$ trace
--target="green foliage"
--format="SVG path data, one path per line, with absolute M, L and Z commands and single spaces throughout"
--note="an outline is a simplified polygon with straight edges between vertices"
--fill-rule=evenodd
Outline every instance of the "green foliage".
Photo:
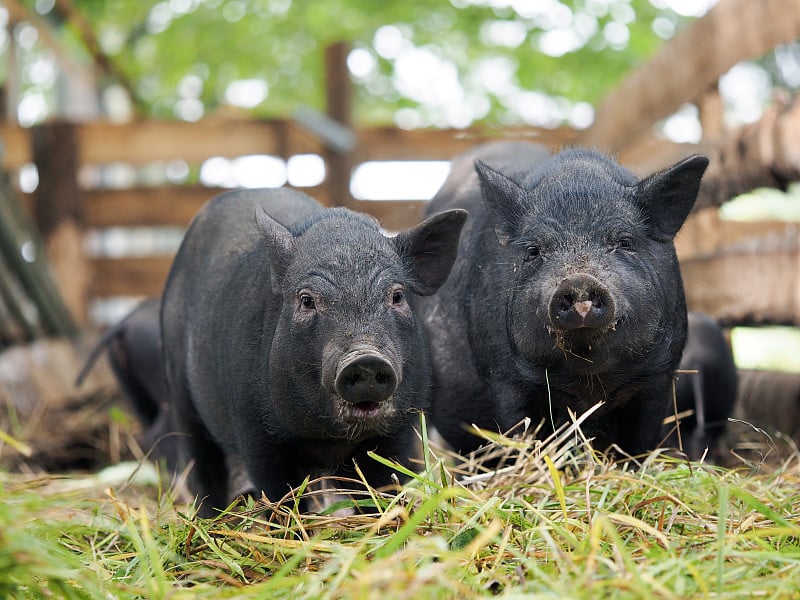
M 335 41 L 347 41 L 373 58 L 376 68 L 354 79 L 356 87 L 356 119 L 363 123 L 392 122 L 397 110 L 405 107 L 418 111 L 418 124 L 465 124 L 474 119 L 498 126 L 526 121 L 523 91 L 536 91 L 562 103 L 597 102 L 626 72 L 646 59 L 663 41 L 653 31 L 653 21 L 660 17 L 680 26 L 686 19 L 665 8 L 656 8 L 647 0 L 572 0 L 520 3 L 491 0 L 417 0 L 413 2 L 362 0 L 331 2 L 315 0 L 213 0 L 110 2 L 100 0 L 75 0 L 73 4 L 90 23 L 105 51 L 128 80 L 144 112 L 159 117 L 175 118 L 175 107 L 182 97 L 199 98 L 208 114 L 224 104 L 227 85 L 241 79 L 260 79 L 268 83 L 269 95 L 252 110 L 261 116 L 286 116 L 301 104 L 324 109 L 324 46 Z M 453 99 L 424 98 L 450 75 L 441 76 L 431 60 L 453 65 L 460 90 Z M 400 67 L 398 53 L 380 49 L 376 32 L 388 33 L 402 52 L 417 50 L 426 61 Z M 554 31 L 578 33 L 566 51 L 542 51 L 542 37 Z M 408 68 L 431 71 L 432 80 L 419 91 L 410 91 L 398 82 Z M 508 82 L 487 81 L 487 70 L 496 72 L 498 58 L 511 69 Z M 609 23 L 628 33 L 628 38 L 613 44 L 604 32 Z M 460 118 L 448 113 L 448 103 L 469 107 Z

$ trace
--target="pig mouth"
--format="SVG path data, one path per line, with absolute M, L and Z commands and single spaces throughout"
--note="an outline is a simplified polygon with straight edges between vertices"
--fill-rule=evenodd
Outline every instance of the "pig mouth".
M 548 327 L 549 332 L 553 336 L 556 346 L 564 352 L 571 355 L 585 360 L 591 362 L 587 355 L 595 353 L 604 343 L 608 335 L 615 332 L 619 321 L 615 321 L 605 327 L 599 328 L 582 327 L 570 330 L 564 330 Z
M 396 412 L 391 396 L 389 399 L 380 402 L 373 400 L 368 400 L 352 403 L 340 398 L 338 402 L 338 414 L 341 420 L 350 423 L 368 425 L 377 423 L 393 416 Z

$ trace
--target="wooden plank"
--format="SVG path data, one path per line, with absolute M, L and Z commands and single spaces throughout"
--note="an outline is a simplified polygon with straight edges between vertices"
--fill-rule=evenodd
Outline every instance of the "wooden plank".
M 327 116 L 347 130 L 352 126 L 352 115 L 353 90 L 347 63 L 350 46 L 347 42 L 337 42 L 327 46 L 325 50 L 325 72 L 326 108 Z M 328 146 L 325 151 L 325 156 L 327 165 L 326 182 L 333 205 L 346 205 L 351 198 L 350 185 L 353 166 L 352 149 L 345 151 Z
M 230 190 L 194 185 L 182 186 L 167 186 L 96 190 L 85 191 L 83 197 L 86 227 L 100 229 L 112 227 L 171 226 L 185 227 L 200 208 L 212 197 Z M 352 200 L 346 205 L 351 209 L 371 214 L 377 218 L 385 228 L 392 230 L 408 227 L 418 223 L 427 201 L 409 200 L 385 201 Z M 309 188 L 296 188 L 327 206 L 326 189 L 323 185 Z
M 748 192 L 758 187 L 785 189 L 789 182 L 800 180 L 800 146 L 796 142 L 800 134 L 800 95 L 791 99 L 777 98 L 758 121 L 725 133 L 717 139 L 705 140 L 699 144 L 676 144 L 657 139 L 651 134 L 646 134 L 629 143 L 620 154 L 621 162 L 642 176 L 670 165 L 693 153 L 705 154 L 710 158 L 710 164 L 704 176 L 694 209 L 698 210 L 712 206 L 719 206 L 737 195 Z
M 788 238 L 798 233 L 798 223 L 782 221 L 753 221 L 749 222 L 726 220 L 720 219 L 718 208 L 706 208 L 692 214 L 680 230 L 675 240 L 676 251 L 680 260 L 686 260 L 695 256 L 708 255 L 721 250 L 725 247 L 744 242 L 748 240 Z
M 538 128 L 509 128 L 501 130 L 495 130 L 479 127 L 467 129 L 425 129 L 405 130 L 393 127 L 376 127 L 358 130 L 358 145 L 354 155 L 354 164 L 367 161 L 396 160 L 448 160 L 478 144 L 503 139 L 525 140 L 541 143 L 554 149 L 570 144 L 576 139 L 577 131 L 569 128 L 548 129 Z
M 149 256 L 147 257 L 105 258 L 96 258 L 91 260 L 93 274 L 92 283 L 92 297 L 133 296 L 156 296 L 161 295 L 173 258 L 169 256 Z
M 177 159 L 197 164 L 213 156 L 234 157 L 249 154 L 272 154 L 280 156 L 307 153 L 323 153 L 323 145 L 291 121 L 261 121 L 246 119 L 219 119 L 210 117 L 194 123 L 174 121 L 159 121 L 145 120 L 122 124 L 103 122 L 84 123 L 77 126 L 82 163 L 99 164 L 118 162 L 137 164 Z M 496 130 L 479 127 L 464 129 L 430 129 L 404 130 L 392 127 L 373 127 L 357 130 L 358 146 L 354 154 L 355 164 L 369 160 L 448 160 L 475 145 L 497 139 L 523 139 L 541 143 L 556 149 L 574 142 L 578 132 L 569 128 L 548 129 L 528 127 Z M 0 139 L 4 146 L 2 161 L 4 169 L 15 169 L 32 160 L 29 130 L 15 125 L 0 124 Z
M 122 189 L 97 189 L 86 191 L 83 195 L 85 222 L 88 227 L 101 229 L 110 227 L 171 226 L 185 227 L 201 207 L 214 196 L 231 190 L 226 188 L 208 187 L 200 185 L 177 185 L 173 186 L 141 187 Z M 318 186 L 298 189 L 325 204 L 324 188 Z
M 220 156 L 229 158 L 252 154 L 266 154 L 279 155 L 283 147 L 285 122 L 280 120 L 270 121 L 209 118 L 196 122 L 142 120 L 123 124 L 100 122 L 86 123 L 78 129 L 81 164 L 103 164 L 117 161 L 137 165 L 153 162 L 180 159 L 192 164 L 199 164 L 211 157 Z
M 711 254 L 696 256 L 682 261 L 681 266 L 689 310 L 704 312 L 726 324 L 783 324 L 800 325 L 800 236 L 796 231 L 793 235 L 763 240 L 753 240 L 726 247 Z
M 81 192 L 77 179 L 78 164 L 76 158 L 76 125 L 64 122 L 51 122 L 34 128 L 32 134 L 34 157 L 38 166 L 39 184 L 33 195 L 33 211 L 37 229 L 41 234 L 57 289 L 52 285 L 42 288 L 42 298 L 48 310 L 40 304 L 44 316 L 49 317 L 48 329 L 53 333 L 68 333 L 74 331 L 74 323 L 85 324 L 87 315 L 88 273 L 86 261 L 81 245 L 83 234 L 83 217 L 81 209 Z M 43 282 L 50 282 L 48 277 Z
M 18 126 L 0 123 L 0 144 L 2 144 L 2 168 L 5 170 L 16 170 L 28 163 L 32 162 L 33 158 L 31 134 L 30 130 Z
M 113 190 L 92 190 L 84 192 L 84 210 L 86 225 L 92 228 L 152 226 L 187 226 L 192 217 L 209 199 L 226 190 L 196 185 L 190 186 L 163 186 L 148 188 L 144 187 Z
M 580 136 L 580 143 L 605 149 L 618 149 L 624 147 L 627 141 L 660 119 L 672 114 L 684 103 L 696 100 L 717 82 L 718 78 L 740 61 L 759 57 L 781 44 L 790 42 L 800 37 L 800 3 L 795 0 L 723 0 L 715 5 L 705 16 L 695 21 L 662 46 L 652 58 L 639 68 L 629 73 L 615 89 L 605 97 L 596 111 L 594 124 Z
M 172 256 L 147 256 L 142 257 L 107 258 L 101 257 L 91 259 L 90 263 L 92 274 L 91 294 L 95 297 L 157 295 L 161 294 L 172 260 Z M 397 230 L 412 226 L 418 222 L 425 203 L 420 201 L 386 201 L 378 202 L 353 200 L 351 208 L 372 214 L 380 221 L 383 227 L 389 230 Z

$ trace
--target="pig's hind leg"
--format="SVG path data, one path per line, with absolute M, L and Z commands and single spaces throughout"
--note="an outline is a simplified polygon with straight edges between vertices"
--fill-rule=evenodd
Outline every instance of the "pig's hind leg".
M 224 509 L 228 503 L 229 474 L 225 454 L 221 447 L 214 441 L 199 417 L 190 398 L 186 394 L 172 400 L 173 416 L 185 460 L 194 461 L 189 476 L 189 488 L 196 493 L 199 506 L 198 512 L 201 517 L 208 518 L 216 516 L 219 510 Z

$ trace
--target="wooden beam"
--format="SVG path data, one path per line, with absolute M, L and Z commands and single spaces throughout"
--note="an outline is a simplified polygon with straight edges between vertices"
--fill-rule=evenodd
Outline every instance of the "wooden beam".
M 91 261 L 93 274 L 92 285 L 92 291 L 93 297 L 133 296 L 157 296 L 162 294 L 164 285 L 172 263 L 173 257 L 169 256 L 149 256 L 151 257 L 101 258 L 96 258 Z
M 740 61 L 760 57 L 778 45 L 796 40 L 800 35 L 800 3 L 795 0 L 722 0 L 706 14 L 681 31 L 642 66 L 627 75 L 617 87 L 605 97 L 597 109 L 593 125 L 580 136 L 580 143 L 608 150 L 623 148 L 627 141 L 652 125 L 656 121 L 673 113 L 684 103 L 694 101 L 715 84 L 719 77 Z
M 185 227 L 197 211 L 212 197 L 230 190 L 194 185 L 178 185 L 172 186 L 144 187 L 121 189 L 90 190 L 83 192 L 83 211 L 86 227 L 100 229 L 111 227 L 137 227 L 144 226 L 155 227 L 170 226 Z M 409 227 L 417 223 L 427 202 L 422 200 L 372 201 L 351 199 L 347 204 L 348 208 L 374 215 L 385 228 L 392 230 Z M 296 188 L 326 205 L 327 203 L 326 190 L 323 185 L 311 188 Z
M 321 154 L 324 150 L 322 143 L 291 121 L 277 120 L 227 119 L 211 117 L 194 122 L 144 120 L 121 124 L 105 122 L 92 122 L 76 125 L 81 152 L 81 164 L 103 164 L 121 162 L 136 165 L 181 158 L 191 164 L 198 164 L 213 156 L 234 157 L 250 154 L 271 154 L 284 157 L 306 153 Z M 480 127 L 468 129 L 433 129 L 403 130 L 391 127 L 374 127 L 356 130 L 358 144 L 353 156 L 354 164 L 370 160 L 446 160 L 478 144 L 497 139 L 524 139 L 541 143 L 556 149 L 574 142 L 578 133 L 571 129 L 516 128 L 493 130 Z M 32 160 L 30 129 L 0 123 L 0 141 L 3 145 L 2 164 L 4 169 L 16 169 Z
M 700 255 L 681 261 L 681 267 L 689 310 L 704 312 L 726 324 L 783 324 L 800 325 L 800 234 L 796 232 L 785 237 L 745 241 L 705 255 Z
M 174 226 L 185 227 L 205 202 L 225 190 L 218 188 L 210 188 L 203 186 L 183 186 L 177 185 L 146 188 L 133 188 L 114 190 L 91 190 L 84 192 L 84 211 L 86 226 L 92 228 L 153 226 Z
M 180 159 L 194 165 L 199 164 L 211 157 L 218 156 L 230 158 L 250 154 L 279 154 L 285 125 L 284 121 L 234 120 L 210 118 L 195 122 L 142 120 L 124 124 L 114 124 L 101 122 L 87 123 L 78 129 L 81 152 L 80 164 L 104 164 L 118 161 L 138 165 L 154 162 Z
M 727 247 L 744 242 L 769 238 L 776 239 L 789 238 L 798 232 L 798 224 L 793 222 L 779 221 L 742 221 L 724 220 L 720 218 L 718 209 L 713 207 L 697 211 L 690 216 L 675 238 L 675 245 L 679 260 L 687 260 L 697 257 L 705 257 L 721 251 Z
M 514 128 L 495 130 L 479 127 L 467 129 L 425 129 L 405 130 L 393 127 L 376 127 L 358 130 L 358 145 L 354 155 L 354 164 L 367 161 L 396 160 L 450 160 L 455 156 L 479 144 L 503 139 L 524 140 L 543 144 L 555 150 L 574 142 L 578 131 L 568 128 L 549 129 L 537 128 Z
M 325 69 L 326 109 L 327 115 L 332 121 L 348 131 L 352 123 L 352 110 L 353 88 L 347 65 L 347 57 L 350 50 L 349 44 L 345 42 L 337 42 L 325 47 Z M 326 181 L 330 196 L 333 205 L 346 205 L 352 198 L 350 188 L 353 161 L 352 150 L 343 151 L 328 144 L 325 151 L 327 166 Z
M 15 125 L 10 125 L 2 124 L 0 127 L 0 157 L 2 160 L 2 168 L 5 170 L 17 170 L 22 166 L 33 161 L 33 157 L 31 137 L 31 130 Z
M 800 180 L 800 146 L 795 141 L 800 138 L 800 95 L 792 99 L 776 98 L 760 120 L 732 131 L 725 132 L 719 139 L 695 144 L 677 144 L 658 139 L 651 135 L 643 135 L 627 146 L 619 155 L 620 161 L 641 176 L 663 168 L 693 153 L 706 154 L 710 159 L 710 165 L 705 174 L 694 209 L 698 210 L 712 206 L 718 206 L 738 195 L 760 187 L 783 189 L 791 182 Z
M 77 141 L 76 126 L 70 123 L 54 122 L 35 127 L 32 132 L 34 156 L 39 175 L 39 184 L 34 194 L 33 212 L 37 227 L 43 238 L 46 251 L 58 289 L 48 294 L 60 308 L 62 298 L 70 314 L 61 318 L 71 327 L 70 316 L 79 324 L 85 323 L 88 297 L 88 275 L 87 266 L 81 243 L 84 234 L 81 198 L 81 192 L 77 181 L 79 145 Z

